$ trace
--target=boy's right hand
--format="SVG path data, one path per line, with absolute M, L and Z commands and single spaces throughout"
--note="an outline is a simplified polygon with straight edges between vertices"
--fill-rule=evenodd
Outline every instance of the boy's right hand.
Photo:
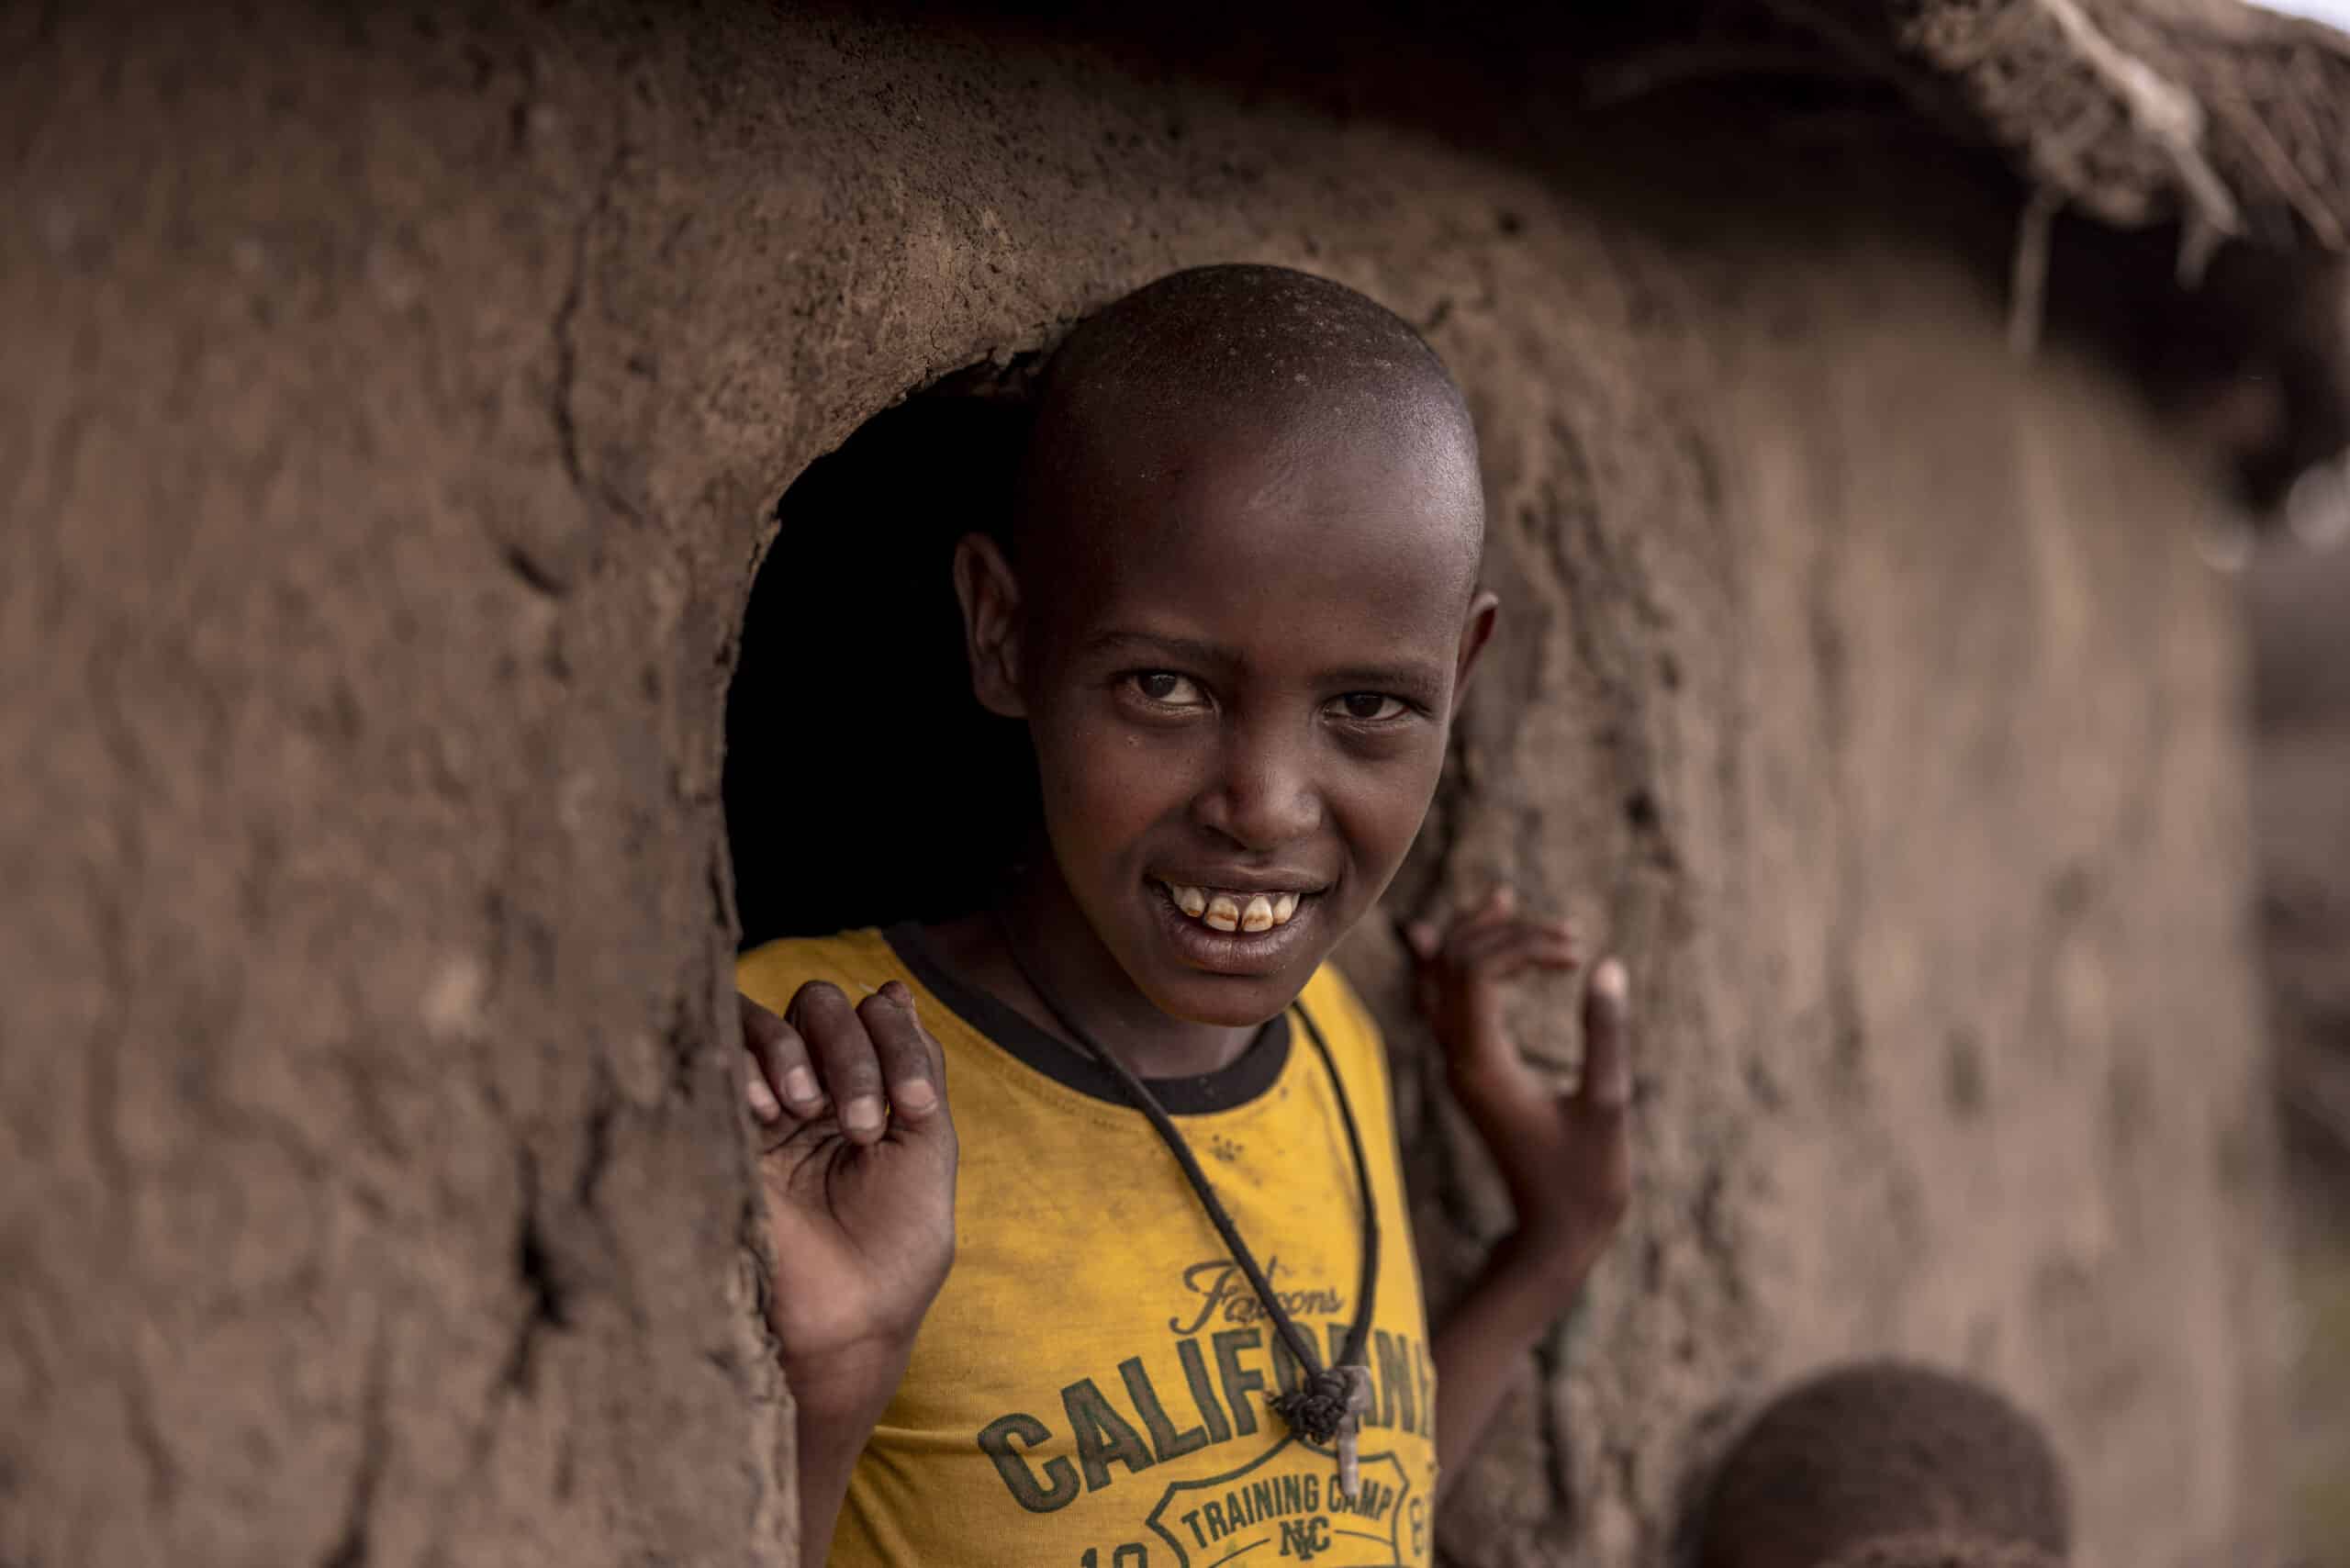
M 746 1098 L 764 1137 L 761 1173 L 778 1268 L 768 1310 L 793 1395 L 803 1412 L 871 1419 L 895 1390 L 918 1327 L 946 1275 L 954 1253 L 954 1194 L 957 1146 L 945 1095 L 943 1052 L 919 1022 L 912 991 L 893 980 L 856 1006 L 833 984 L 814 980 L 800 988 L 782 1015 L 741 996 Z

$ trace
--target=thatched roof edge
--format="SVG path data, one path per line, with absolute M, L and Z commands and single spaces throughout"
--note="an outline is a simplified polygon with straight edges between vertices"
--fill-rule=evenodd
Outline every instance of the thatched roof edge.
M 1863 27 L 1919 72 L 1919 87 L 1943 98 L 2016 159 L 2026 177 L 2060 202 L 2120 228 L 2180 220 L 2190 270 L 2223 238 L 2337 253 L 2350 248 L 2350 38 L 2318 23 L 2222 0 L 1901 0 L 1837 6 L 1774 2 L 1787 19 Z

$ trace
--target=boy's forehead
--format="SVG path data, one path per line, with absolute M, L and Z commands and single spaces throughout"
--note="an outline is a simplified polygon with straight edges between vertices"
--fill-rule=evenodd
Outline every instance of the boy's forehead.
M 1024 465 L 1015 543 L 1028 592 L 1094 592 L 1170 570 L 1248 588 L 1267 577 L 1306 587 L 1315 579 L 1394 577 L 1455 590 L 1465 609 L 1482 545 L 1483 504 L 1473 429 L 1461 396 L 1430 349 L 1403 319 L 1342 285 L 1284 269 L 1245 265 L 1190 269 L 1134 292 L 1080 326 L 1053 357 Z
M 1304 582 L 1347 588 L 1383 599 L 1466 597 L 1474 578 L 1482 532 L 1482 503 L 1473 460 L 1462 462 L 1436 433 L 1423 441 L 1252 424 L 1245 420 L 1219 420 L 1120 431 L 1076 473 L 1034 546 L 1040 547 L 1048 576 L 1086 602 L 1169 595 L 1195 586 L 1237 595 Z

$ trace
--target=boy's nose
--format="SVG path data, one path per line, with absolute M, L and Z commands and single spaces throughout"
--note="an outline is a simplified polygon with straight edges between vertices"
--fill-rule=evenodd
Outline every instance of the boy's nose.
M 1248 851 L 1272 851 L 1313 834 L 1321 824 L 1324 805 L 1304 756 L 1295 748 L 1276 745 L 1228 746 L 1217 777 L 1196 802 L 1197 818 L 1205 825 Z

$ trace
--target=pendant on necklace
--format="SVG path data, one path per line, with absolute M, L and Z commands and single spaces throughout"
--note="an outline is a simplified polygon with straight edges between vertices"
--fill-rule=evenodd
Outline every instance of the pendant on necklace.
M 1358 1499 L 1360 1488 L 1359 1439 L 1360 1417 L 1371 1409 L 1371 1386 L 1369 1367 L 1357 1363 L 1348 1363 L 1335 1369 L 1348 1383 L 1347 1410 L 1337 1429 L 1337 1449 L 1339 1487 L 1344 1497 L 1350 1502 Z

